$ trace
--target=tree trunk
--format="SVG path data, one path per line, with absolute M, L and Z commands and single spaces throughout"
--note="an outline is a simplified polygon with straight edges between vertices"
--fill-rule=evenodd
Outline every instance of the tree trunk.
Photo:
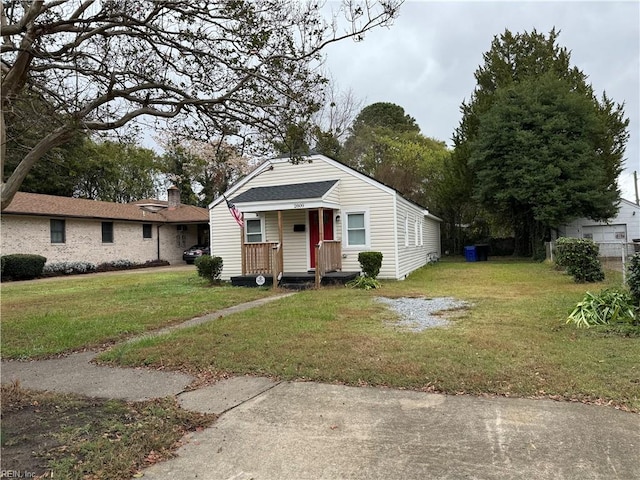
M 2 183 L 0 186 L 0 210 L 4 211 L 8 207 L 23 181 L 26 176 L 35 163 L 43 157 L 48 152 L 52 149 L 66 142 L 71 138 L 73 129 L 66 125 L 55 130 L 44 138 L 34 147 L 28 152 L 8 178 L 6 182 L 2 178 Z

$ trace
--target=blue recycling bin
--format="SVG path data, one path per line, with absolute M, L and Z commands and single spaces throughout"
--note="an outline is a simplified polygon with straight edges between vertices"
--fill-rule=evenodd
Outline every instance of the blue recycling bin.
M 467 262 L 476 262 L 477 260 L 476 247 L 474 246 L 465 246 L 464 248 L 464 252 L 465 258 Z

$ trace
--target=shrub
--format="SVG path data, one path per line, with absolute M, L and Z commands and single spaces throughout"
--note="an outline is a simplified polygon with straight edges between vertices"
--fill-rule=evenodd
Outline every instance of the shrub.
M 43 274 L 52 276 L 59 275 L 65 275 L 82 274 L 95 272 L 97 268 L 95 264 L 87 262 L 55 262 L 44 265 Z
M 132 269 L 136 268 L 140 268 L 140 264 L 137 264 L 129 260 L 123 259 L 114 260 L 102 263 L 97 266 L 97 272 L 106 272 L 124 270 Z
M 26 254 L 12 254 L 1 257 L 3 258 L 3 266 L 2 271 L 3 277 L 15 280 L 21 280 L 32 279 L 42 275 L 43 269 L 46 262 L 46 258 L 40 255 Z
M 585 282 L 596 282 L 604 280 L 604 273 L 600 262 L 598 259 L 599 246 L 592 241 L 593 240 L 561 237 L 556 242 L 556 264 L 566 268 L 568 273 L 573 276 L 575 281 L 580 283 Z
M 365 252 L 360 252 L 358 256 L 358 260 L 360 264 L 364 276 L 370 278 L 375 279 L 379 273 L 381 267 L 383 256 L 382 252 L 370 251 Z
M 640 320 L 638 317 L 637 310 L 633 303 L 633 297 L 627 292 L 614 289 L 607 289 L 598 294 L 594 294 L 587 292 L 583 300 L 579 302 L 568 318 L 566 323 L 572 322 L 578 326 L 586 328 L 597 325 L 606 325 L 614 323 L 627 323 L 635 326 Z
M 208 280 L 213 283 L 220 281 L 220 276 L 222 272 L 223 264 L 223 259 L 217 256 L 203 255 L 194 260 L 195 265 L 198 271 L 199 276 Z
M 637 306 L 640 306 L 640 253 L 636 253 L 631 257 L 629 261 L 627 283 L 632 296 Z

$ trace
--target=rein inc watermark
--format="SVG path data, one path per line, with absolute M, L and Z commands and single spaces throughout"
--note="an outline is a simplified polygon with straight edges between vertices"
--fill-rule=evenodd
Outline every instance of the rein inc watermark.
M 44 479 L 53 478 L 53 471 L 46 472 L 42 474 L 39 474 L 36 472 L 25 470 L 0 470 L 0 479 L 7 478 L 21 478 Z

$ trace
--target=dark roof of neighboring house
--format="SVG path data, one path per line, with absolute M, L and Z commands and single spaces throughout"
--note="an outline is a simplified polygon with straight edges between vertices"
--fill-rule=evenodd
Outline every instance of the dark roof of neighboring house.
M 148 200 L 127 204 L 116 203 L 75 198 L 22 192 L 18 192 L 8 207 L 1 214 L 27 215 L 100 219 L 147 222 L 176 223 L 205 223 L 209 221 L 207 209 L 189 205 L 179 205 L 172 209 L 167 208 L 154 212 L 141 208 L 137 203 L 151 203 L 161 206 L 166 206 L 167 202 L 155 200 Z
M 319 198 L 326 194 L 339 180 L 330 180 L 324 181 L 294 184 L 252 188 L 241 194 L 233 198 L 230 202 L 237 203 L 244 203 L 266 201 L 272 201 L 302 199 L 311 198 Z

